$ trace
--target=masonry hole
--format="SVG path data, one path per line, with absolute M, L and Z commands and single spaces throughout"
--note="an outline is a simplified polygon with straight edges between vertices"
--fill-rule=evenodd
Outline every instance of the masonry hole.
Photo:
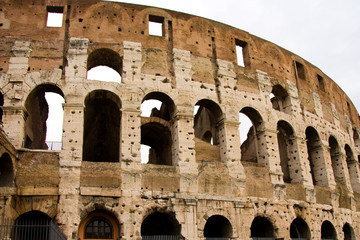
M 164 17 L 152 15 L 149 15 L 149 35 L 156 36 L 163 36 L 164 26 Z
M 87 79 L 90 80 L 106 81 L 113 82 L 121 83 L 122 79 L 121 77 L 122 69 L 122 59 L 118 53 L 110 49 L 102 48 L 103 49 L 98 49 L 89 54 L 87 62 Z
M 25 105 L 28 115 L 25 125 L 25 136 L 24 147 L 32 149 L 40 149 L 61 150 L 61 140 L 62 132 L 63 112 L 62 103 L 64 103 L 63 93 L 57 86 L 49 84 L 44 84 L 36 87 L 28 96 L 26 100 Z
M 49 6 L 47 6 L 47 22 L 46 26 L 49 27 L 62 27 L 63 21 L 63 7 Z
M 119 162 L 120 141 L 121 103 L 118 96 L 111 92 L 103 90 L 96 90 L 90 93 L 89 93 L 85 100 L 84 121 L 83 161 L 100 162 Z
M 323 77 L 321 75 L 317 74 L 318 86 L 319 90 L 324 91 L 325 91 L 325 85 Z
M 295 62 L 295 67 L 296 73 L 296 77 L 299 79 L 305 80 L 306 79 L 305 76 L 305 70 L 304 65 L 296 61 Z
M 241 40 L 237 39 L 235 39 L 235 47 L 236 53 L 237 65 L 243 67 L 245 67 L 247 64 L 247 55 L 248 57 L 247 43 Z
M 231 224 L 228 219 L 223 216 L 219 215 L 212 215 L 206 222 L 204 229 L 204 237 L 207 239 L 230 239 L 232 236 L 232 228 Z

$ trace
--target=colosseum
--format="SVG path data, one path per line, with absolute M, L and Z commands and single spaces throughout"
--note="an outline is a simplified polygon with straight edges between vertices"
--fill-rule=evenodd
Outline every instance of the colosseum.
M 95 0 L 40 0 L 24 1 L 0 0 L 0 119 L 0 239 L 34 240 L 57 239 L 198 240 L 241 239 L 360 239 L 360 121 L 356 108 L 339 86 L 317 67 L 289 51 L 249 33 L 218 22 L 182 13 L 152 7 Z M 48 92 L 63 97 L 61 148 L 54 148 L 46 139 L 47 131 L 53 126 L 47 126 L 50 107 L 45 96 Z M 100 68 L 113 70 L 120 80 L 114 81 L 104 73 L 101 79 L 91 79 L 89 71 Z M 251 123 L 246 140 L 241 140 L 243 117 L 248 118 Z M 145 114 L 142 106 L 146 103 L 160 103 Z M 59 16 L 60 24 L 53 26 L 48 22 L 51 15 Z M 160 31 L 152 31 L 152 24 Z

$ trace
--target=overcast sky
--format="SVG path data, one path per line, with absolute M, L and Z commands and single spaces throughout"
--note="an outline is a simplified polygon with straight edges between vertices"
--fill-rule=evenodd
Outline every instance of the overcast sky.
M 123 2 L 159 7 L 187 13 L 207 18 L 230 25 L 272 42 L 296 54 L 315 65 L 336 82 L 348 95 L 359 111 L 360 107 L 360 0 L 274 0 L 180 0 L 128 0 Z

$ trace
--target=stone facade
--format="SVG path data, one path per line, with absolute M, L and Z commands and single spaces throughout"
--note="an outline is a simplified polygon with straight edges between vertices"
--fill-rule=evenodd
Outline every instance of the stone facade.
M 112 228 L 112 239 L 139 239 L 147 235 L 179 235 L 184 239 L 203 239 L 213 237 L 236 239 L 267 237 L 279 239 L 303 238 L 308 239 L 360 239 L 360 223 L 359 116 L 350 99 L 328 76 L 307 61 L 280 47 L 241 30 L 207 19 L 152 7 L 91 0 L 85 1 L 34 0 L 30 1 L 0 0 L 0 74 L 2 131 L 0 137 L 0 217 L 15 220 L 29 212 L 41 212 L 54 220 L 68 239 L 83 239 L 94 219 L 101 219 Z M 45 92 L 54 92 L 64 97 L 62 147 L 60 151 L 48 150 L 45 141 L 48 106 L 44 97 Z M 87 71 L 98 66 L 108 66 L 121 75 L 121 83 L 87 80 Z M 239 129 L 239 113 L 245 114 L 253 123 L 246 141 L 241 145 Z M 159 100 L 163 105 L 148 117 L 141 116 L 141 104 L 147 100 Z M 47 27 L 47 15 L 52 12 L 63 15 L 60 27 Z M 148 165 L 141 162 L 141 144 L 150 146 Z M 159 37 L 149 33 L 149 24 L 153 22 L 161 25 L 162 32 Z M 237 61 L 238 48 L 242 51 L 243 64 Z M 194 115 L 194 106 L 198 106 L 198 112 Z

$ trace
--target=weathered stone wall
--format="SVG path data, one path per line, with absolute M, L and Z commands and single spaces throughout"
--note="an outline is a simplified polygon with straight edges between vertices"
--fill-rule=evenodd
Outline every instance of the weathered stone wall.
M 231 225 L 231 239 L 248 239 L 256 236 L 251 233 L 253 220 L 257 217 L 263 217 L 271 223 L 274 238 L 290 239 L 290 223 L 297 218 L 303 219 L 309 228 L 308 239 L 321 239 L 321 225 L 327 220 L 334 226 L 338 240 L 344 237 L 343 225 L 347 224 L 354 230 L 351 239 L 360 238 L 360 223 L 359 116 L 351 101 L 339 87 L 319 69 L 300 57 L 274 44 L 238 29 L 203 18 L 151 7 L 91 0 L 87 1 L 61 1 L 45 0 L 23 1 L 0 0 L 0 88 L 4 98 L 0 145 L 0 153 L 7 162 L 5 166 L 13 166 L 13 185 L 6 186 L 0 185 L 0 215 L 14 219 L 29 211 L 40 211 L 55 219 L 68 239 L 83 239 L 82 230 L 87 219 L 95 213 L 106 215 L 117 224 L 122 239 L 140 239 L 143 220 L 155 213 L 167 213 L 181 225 L 180 234 L 186 239 L 205 239 L 204 230 L 213 217 L 223 216 Z M 61 151 L 27 149 L 26 137 L 30 130 L 26 122 L 34 117 L 26 101 L 41 88 L 42 92 L 56 92 L 65 98 Z M 93 104 L 92 114 L 105 134 L 91 139 L 91 155 L 116 151 L 115 160 L 84 161 L 84 143 L 88 142 L 84 125 L 90 99 L 95 95 L 107 104 L 100 112 L 111 115 L 110 104 L 120 109 L 120 127 L 108 128 L 109 121 L 102 122 L 96 111 L 100 106 Z M 100 65 L 111 67 L 121 75 L 121 83 L 87 80 L 87 70 Z M 248 116 L 253 124 L 253 132 L 246 146 L 241 147 L 239 132 L 239 111 Z M 140 107 L 143 100 L 158 99 L 165 105 L 156 116 L 142 117 Z M 53 6 L 62 8 L 63 19 L 61 27 L 46 27 L 47 9 Z M 144 139 L 150 144 L 154 143 L 151 164 L 141 163 L 141 144 Z M 162 36 L 149 35 L 149 16 L 162 23 Z M 236 58 L 236 44 L 243 48 L 244 67 L 238 64 Z M 197 120 L 194 114 L 195 104 L 206 109 Z M 335 137 L 338 146 L 335 150 L 329 142 L 329 136 Z M 279 130 L 286 141 L 282 145 L 278 143 Z M 44 120 L 42 116 L 37 126 L 43 130 Z M 288 155 L 288 161 L 281 159 L 280 153 Z M 288 166 L 285 179 L 283 169 Z M 168 152 L 161 151 L 162 145 Z

